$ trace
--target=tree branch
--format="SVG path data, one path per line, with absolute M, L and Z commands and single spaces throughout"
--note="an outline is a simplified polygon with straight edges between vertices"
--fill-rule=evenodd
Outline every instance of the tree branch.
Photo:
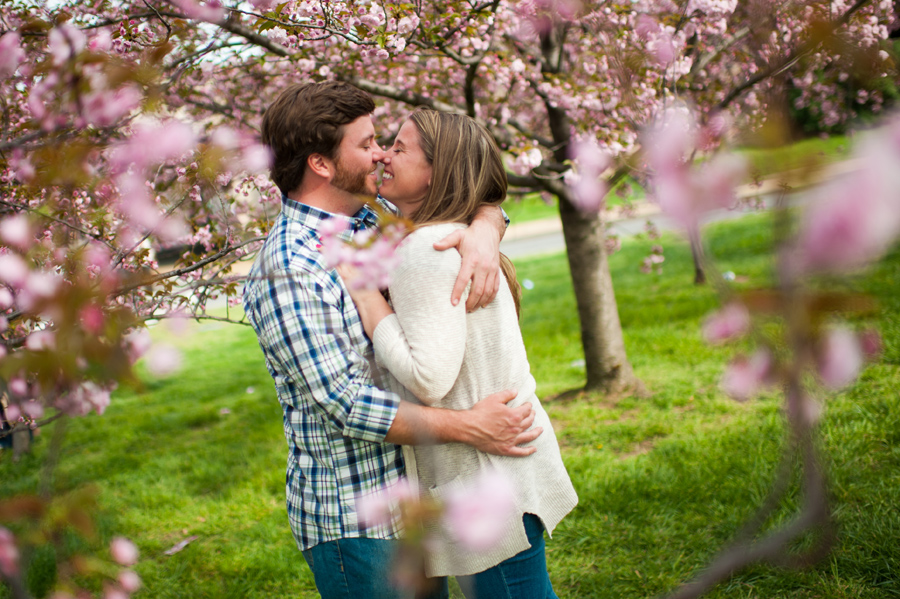
M 776 76 L 790 68 L 804 56 L 810 53 L 823 42 L 816 41 L 812 43 L 808 42 L 803 44 L 778 64 L 754 76 L 731 90 L 716 107 L 722 110 L 747 89 L 770 77 Z M 828 33 L 833 33 L 842 26 L 848 23 L 853 14 L 872 0 L 859 0 L 839 18 L 831 23 Z
M 264 240 L 264 235 L 247 240 L 236 245 L 229 246 L 188 266 L 179 269 L 175 269 L 143 280 L 135 284 L 124 287 L 117 290 L 110 295 L 113 297 L 117 297 L 139 288 L 154 284 L 166 279 L 175 278 L 202 268 L 207 265 L 214 262 L 227 255 L 250 244 Z

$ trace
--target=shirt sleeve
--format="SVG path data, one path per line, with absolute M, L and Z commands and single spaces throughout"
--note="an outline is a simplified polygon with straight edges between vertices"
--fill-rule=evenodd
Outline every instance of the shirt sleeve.
M 373 385 L 371 358 L 358 350 L 359 341 L 354 342 L 349 326 L 361 326 L 351 301 L 341 290 L 340 284 L 326 271 L 319 273 L 298 269 L 277 271 L 266 279 L 259 290 L 253 311 L 260 342 L 276 381 L 276 385 L 283 385 L 289 392 L 280 394 L 290 398 L 298 410 L 311 411 L 345 436 L 366 441 L 383 442 L 396 415 L 400 399 L 394 394 Z
M 401 263 L 393 274 L 390 290 L 394 313 L 383 319 L 375 329 L 373 337 L 376 359 L 405 387 L 427 405 L 435 405 L 451 390 L 459 375 L 464 356 L 467 331 L 466 324 L 465 297 L 454 307 L 449 299 L 462 262 L 457 251 L 437 252 L 431 244 L 450 232 L 445 229 L 426 234 L 429 229 L 421 229 L 407 238 L 407 243 L 400 249 Z

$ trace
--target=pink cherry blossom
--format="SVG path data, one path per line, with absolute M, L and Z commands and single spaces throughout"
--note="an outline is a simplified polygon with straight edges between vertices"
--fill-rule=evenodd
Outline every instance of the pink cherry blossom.
M 18 422 L 22 415 L 21 408 L 16 404 L 10 404 L 6 409 L 6 416 L 9 422 L 13 423 Z
M 7 577 L 14 577 L 18 575 L 19 569 L 19 552 L 13 534 L 6 528 L 0 526 L 0 573 Z
M 84 416 L 94 411 L 101 416 L 110 403 L 110 395 L 111 389 L 102 387 L 91 381 L 85 381 L 70 392 L 57 399 L 54 404 L 56 408 L 72 416 Z
M 53 65 L 59 66 L 82 51 L 86 45 L 86 37 L 79 29 L 67 23 L 65 23 L 55 28 L 51 29 L 48 35 L 48 42 L 49 50 L 53 58 Z
M 6 348 L 5 344 L 1 343 L 0 344 L 0 361 L 2 361 L 7 355 L 8 350 Z M 0 328 L 0 332 L 4 332 L 2 328 Z
M 79 312 L 79 319 L 85 331 L 98 336 L 103 330 L 105 321 L 103 310 L 98 306 L 91 304 L 83 307 Z
M 648 164 L 652 171 L 653 194 L 661 209 L 686 229 L 696 226 L 701 215 L 712 210 L 733 207 L 736 201 L 736 188 L 746 176 L 746 160 L 736 154 L 718 154 L 710 160 L 695 167 L 689 162 L 700 141 L 697 125 L 688 107 L 681 106 L 667 110 L 659 123 L 648 131 L 644 144 L 646 148 Z
M 484 551 L 491 548 L 501 539 L 507 528 L 516 506 L 513 485 L 505 476 L 498 472 L 493 470 L 481 472 L 466 488 L 454 491 L 445 496 L 444 526 L 453 537 L 464 547 L 472 551 Z
M 25 397 L 28 393 L 28 384 L 23 378 L 19 377 L 13 377 L 8 382 L 8 389 L 15 395 L 19 397 Z
M 862 142 L 856 154 L 861 165 L 858 170 L 822 188 L 812 196 L 805 209 L 798 242 L 797 266 L 804 272 L 845 272 L 861 267 L 883 255 L 900 234 L 900 171 L 896 165 L 900 163 L 900 143 L 893 136 L 900 136 L 900 117 L 887 128 L 872 134 Z
M 175 373 L 181 368 L 183 360 L 182 353 L 172 345 L 163 343 L 158 343 L 153 345 L 145 357 L 148 371 L 153 375 L 159 377 L 165 377 Z
M 883 345 L 881 337 L 878 331 L 873 329 L 869 329 L 860 333 L 859 338 L 860 346 L 865 359 L 872 360 L 878 357 L 883 350 Z
M 122 589 L 117 587 L 109 586 L 104 589 L 103 599 L 129 599 L 129 594 Z
M 737 357 L 727 367 L 721 382 L 722 389 L 729 396 L 739 401 L 744 401 L 755 395 L 769 380 L 773 364 L 771 355 L 768 351 L 761 349 L 748 358 L 744 356 Z
M 817 358 L 817 367 L 818 373 L 824 385 L 835 390 L 843 388 L 855 381 L 863 365 L 863 353 L 859 338 L 853 331 L 845 327 L 836 327 L 827 332 L 823 338 Z
M 420 20 L 417 14 L 412 13 L 403 17 L 398 21 L 397 28 L 399 33 L 405 35 L 410 33 L 418 27 Z
M 0 311 L 6 310 L 13 306 L 14 301 L 14 297 L 7 287 L 3 286 L 0 286 Z
M 130 570 L 126 570 L 119 573 L 118 577 L 118 581 L 123 590 L 129 593 L 135 593 L 140 589 L 142 582 L 138 574 Z
M 110 266 L 111 255 L 109 249 L 105 246 L 99 243 L 91 243 L 85 252 L 84 261 L 86 265 L 99 269 L 106 268 Z
M 599 147 L 594 140 L 579 140 L 572 144 L 572 157 L 576 162 L 578 171 L 574 181 L 571 185 L 573 194 L 572 198 L 573 202 L 578 209 L 585 213 L 597 212 L 603 207 L 606 194 L 608 193 L 608 185 L 601 178 L 602 173 L 610 166 L 611 162 L 609 155 Z
M 128 539 L 123 537 L 116 537 L 111 541 L 110 546 L 111 555 L 116 562 L 124 566 L 133 566 L 138 560 L 139 553 L 135 544 Z
M 646 13 L 643 13 L 637 16 L 635 27 L 635 33 L 641 38 L 645 40 L 649 39 L 659 31 L 659 24 L 655 19 Z
M 543 162 L 543 157 L 539 148 L 531 148 L 518 154 L 511 165 L 513 172 L 520 175 L 527 175 L 533 169 L 539 166 Z
M 189 18 L 212 22 L 217 22 L 223 20 L 227 14 L 219 0 L 208 0 L 205 2 L 200 2 L 196 0 L 172 0 L 173 4 L 182 10 L 185 15 Z
M 38 351 L 51 350 L 55 348 L 55 332 L 48 330 L 42 330 L 31 333 L 27 338 L 25 344 L 26 349 L 33 351 Z
M 19 288 L 23 287 L 28 279 L 29 270 L 24 261 L 18 255 L 11 253 L 0 254 L 0 280 L 8 284 L 14 288 Z
M 131 363 L 135 363 L 138 359 L 145 355 L 152 345 L 152 339 L 149 332 L 146 328 L 141 328 L 132 332 L 126 337 L 125 342 L 126 353 Z
M 143 124 L 135 127 L 134 134 L 128 139 L 114 147 L 110 153 L 110 164 L 114 172 L 124 172 L 133 167 L 139 171 L 151 166 L 182 157 L 196 146 L 197 138 L 191 126 L 176 120 L 172 120 L 159 124 Z
M 20 214 L 3 219 L 0 223 L 0 239 L 11 245 L 18 247 L 20 249 L 26 249 L 33 241 L 33 233 L 28 218 Z
M 392 485 L 358 497 L 356 504 L 357 514 L 361 524 L 366 527 L 372 527 L 381 525 L 390 521 L 399 503 L 415 501 L 419 498 L 416 492 L 409 483 L 408 479 L 402 478 Z
M 11 31 L 0 36 L 0 78 L 4 78 L 12 76 L 16 71 L 21 63 L 25 60 L 26 55 L 24 50 L 20 47 L 21 39 L 20 33 Z
M 33 420 L 40 419 L 44 414 L 44 406 L 38 402 L 33 400 L 29 400 L 21 404 L 20 407 L 25 416 Z
M 272 159 L 272 154 L 269 148 L 260 144 L 253 144 L 243 149 L 241 159 L 243 169 L 249 173 L 258 173 L 267 171 L 270 167 Z
M 139 106 L 143 96 L 141 92 L 135 85 L 126 85 L 115 90 L 97 90 L 87 94 L 83 98 L 82 114 L 88 123 L 101 127 L 108 127 L 116 123 L 123 117 Z
M 277 5 L 279 0 L 250 0 L 251 5 L 255 8 L 260 11 L 267 11 L 272 9 Z
M 703 326 L 703 336 L 707 342 L 713 344 L 731 340 L 741 336 L 746 333 L 750 325 L 750 315 L 745 306 L 738 302 L 731 302 L 724 307 L 706 319 Z
M 112 46 L 112 38 L 108 29 L 97 29 L 88 42 L 88 49 L 95 52 L 108 52 Z
M 344 241 L 347 235 L 347 222 L 337 217 L 326 222 L 319 230 L 321 243 L 319 248 L 327 268 L 333 268 L 342 264 L 352 267 L 353 276 L 348 284 L 354 288 L 385 288 L 389 286 L 392 273 L 401 262 L 396 249 L 405 237 L 406 231 L 401 224 L 383 227 L 380 234 L 369 231 L 364 231 L 357 234 L 350 244 Z
M 29 159 L 24 153 L 21 148 L 16 148 L 9 158 L 9 166 L 19 180 L 27 182 L 33 180 L 36 174 L 35 168 Z

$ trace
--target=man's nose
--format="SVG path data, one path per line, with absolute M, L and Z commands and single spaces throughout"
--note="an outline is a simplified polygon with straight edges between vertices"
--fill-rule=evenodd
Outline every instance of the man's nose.
M 385 153 L 383 149 L 380 145 L 376 144 L 376 149 L 373 156 L 375 162 L 382 162 L 384 157 L 385 157 Z

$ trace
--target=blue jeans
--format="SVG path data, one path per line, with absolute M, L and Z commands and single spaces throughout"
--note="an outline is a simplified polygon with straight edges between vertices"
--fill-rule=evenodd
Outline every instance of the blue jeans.
M 457 580 L 467 599 L 558 599 L 552 587 L 547 570 L 545 554 L 545 545 L 543 536 L 544 528 L 539 518 L 531 514 L 525 514 L 522 518 L 531 547 L 487 570 L 470 576 L 459 576 Z
M 397 589 L 390 580 L 395 555 L 401 548 L 401 542 L 391 540 L 348 538 L 318 544 L 302 553 L 313 573 L 316 585 L 322 599 L 449 599 L 447 578 L 432 579 L 437 587 L 429 593 L 416 595 Z M 487 570 L 470 576 L 458 576 L 457 580 L 467 599 L 558 599 L 553 590 L 547 571 L 545 555 L 544 528 L 539 518 L 531 514 L 524 514 L 523 521 L 531 547 Z
M 323 599 L 449 599 L 449 592 L 446 578 L 433 579 L 438 588 L 431 593 L 417 595 L 397 588 L 390 579 L 394 564 L 394 557 L 401 548 L 401 542 L 391 540 L 356 538 L 346 538 L 322 543 L 302 552 L 303 556 L 313 573 L 317 589 Z

